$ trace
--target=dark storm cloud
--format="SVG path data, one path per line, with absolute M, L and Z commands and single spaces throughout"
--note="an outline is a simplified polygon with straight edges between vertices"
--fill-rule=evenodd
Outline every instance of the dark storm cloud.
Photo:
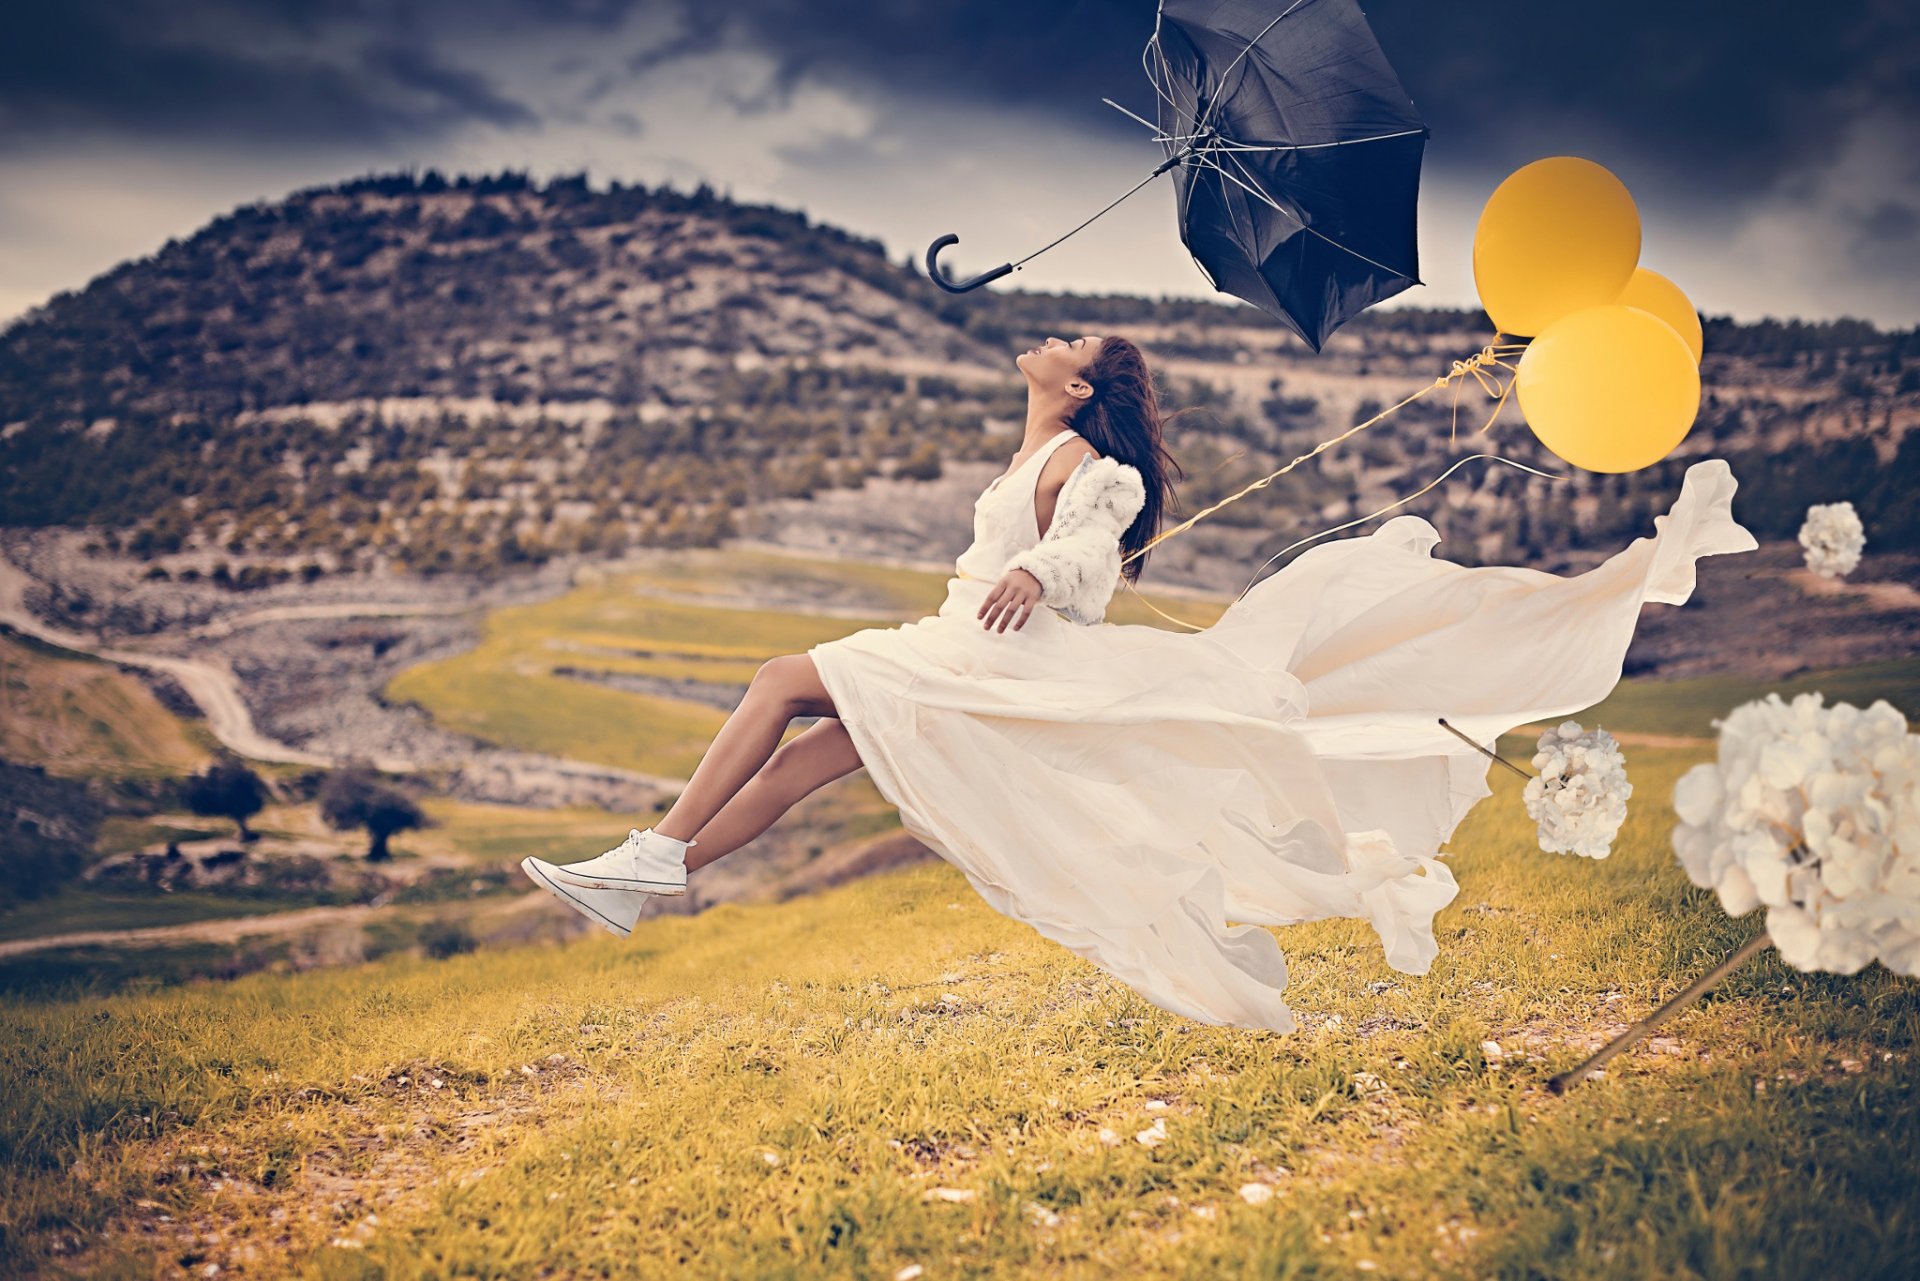
M 1151 102 L 1138 59 L 1155 17 L 1151 0 L 881 0 L 863 5 L 813 0 L 340 0 L 172 0 L 67 0 L 21 7 L 0 47 L 0 131 L 16 139 L 33 131 L 88 130 L 144 137 L 365 140 L 438 134 L 463 124 L 528 125 L 535 116 L 447 51 L 450 39 L 509 55 L 529 33 L 607 38 L 635 16 L 679 19 L 653 46 L 625 51 L 625 75 L 637 78 L 698 54 L 743 44 L 777 59 L 774 79 L 752 94 L 730 89 L 738 108 L 777 111 L 806 76 L 865 86 L 878 94 L 994 104 L 1117 137 L 1145 132 L 1098 101 L 1108 95 L 1146 114 Z M 1495 175 L 1554 150 L 1631 158 L 1636 182 L 1651 179 L 1704 203 L 1750 195 L 1818 166 L 1854 117 L 1874 110 L 1920 130 L 1920 7 L 1907 0 L 1842 0 L 1815 9 L 1777 1 L 1712 4 L 1665 0 L 1533 4 L 1380 0 L 1366 11 L 1454 174 Z
M 1719 4 L 1664 0 L 1616 0 L 1613 4 L 1401 1 L 1366 5 L 1372 27 L 1451 164 L 1499 175 L 1540 154 L 1615 146 L 1660 173 L 1689 182 L 1705 201 L 1752 194 L 1823 159 L 1854 114 L 1877 109 L 1913 124 L 1920 105 L 1920 6 L 1905 0 L 1843 0 L 1814 9 L 1780 0 Z M 1154 5 L 1099 0 L 1034 5 L 1030 0 L 892 0 L 863 11 L 801 0 L 740 0 L 725 7 L 726 21 L 783 62 L 782 83 L 791 84 L 804 72 L 854 78 L 905 93 L 939 94 L 1061 113 L 1117 135 L 1141 129 L 1098 103 L 1106 95 L 1150 117 L 1151 98 L 1139 65 L 1140 50 L 1153 29 Z M 683 53 L 718 45 L 723 25 L 705 0 L 678 0 L 693 17 Z
M 1920 11 L 1905 0 L 1846 0 L 1816 8 L 1773 0 L 1733 4 L 1672 3 L 1667 0 L 1619 0 L 1607 6 L 1375 5 L 1374 25 L 1420 105 L 1453 151 L 1482 149 L 1499 158 L 1487 171 L 1508 168 L 1519 150 L 1558 150 L 1557 137 L 1573 139 L 1567 150 L 1611 143 L 1672 181 L 1675 195 L 1693 192 L 1701 202 L 1755 194 L 1787 176 L 1824 166 L 1856 116 L 1878 111 L 1914 126 L 1915 74 L 1920 65 Z
M 537 124 L 533 111 L 495 91 L 481 74 L 444 63 L 411 21 L 388 8 L 364 11 L 351 4 L 232 4 L 211 0 L 154 3 L 150 0 L 63 0 L 10 8 L 0 51 L 0 145 L 18 149 L 81 134 L 157 140 L 294 143 L 362 142 L 435 135 L 475 121 L 504 126 Z

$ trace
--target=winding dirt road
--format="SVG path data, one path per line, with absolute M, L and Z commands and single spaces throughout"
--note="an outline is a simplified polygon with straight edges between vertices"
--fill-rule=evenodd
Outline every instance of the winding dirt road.
M 242 696 L 237 677 L 223 661 L 157 654 L 105 644 L 96 638 L 48 625 L 26 607 L 25 596 L 34 579 L 0 554 L 0 623 L 34 639 L 116 663 L 162 672 L 174 679 L 202 709 L 214 737 L 237 754 L 258 761 L 331 767 L 336 760 L 271 738 L 259 731 Z M 179 634 L 187 638 L 208 639 L 259 623 L 302 619 L 449 614 L 473 608 L 381 602 L 337 602 L 319 605 L 270 607 L 210 623 Z M 413 764 L 400 759 L 375 762 L 383 770 L 406 772 Z

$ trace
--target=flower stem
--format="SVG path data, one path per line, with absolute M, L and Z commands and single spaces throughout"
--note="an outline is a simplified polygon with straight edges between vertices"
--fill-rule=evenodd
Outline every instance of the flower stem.
M 1444 728 L 1476 749 L 1523 778 L 1531 779 L 1533 776 L 1477 742 L 1449 724 L 1442 716 L 1437 722 Z
M 1556 1095 L 1564 1094 L 1619 1052 L 1645 1035 L 1674 1013 L 1692 1003 L 1753 955 L 1772 943 L 1769 934 L 1763 929 L 1734 953 L 1683 991 L 1669 1000 L 1574 1069 L 1551 1078 L 1548 1084 L 1549 1091 Z

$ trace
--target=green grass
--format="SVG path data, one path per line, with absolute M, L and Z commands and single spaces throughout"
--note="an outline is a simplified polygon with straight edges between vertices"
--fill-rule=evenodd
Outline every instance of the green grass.
M 138 990 L 162 990 L 178 985 L 235 978 L 259 971 L 285 959 L 293 946 L 287 938 L 260 936 L 233 943 L 194 941 L 155 946 L 91 945 L 49 948 L 0 960 L 0 994 L 7 1000 L 83 999 L 102 993 Z
M 237 830 L 230 820 L 209 818 L 181 821 L 110 814 L 103 820 L 92 851 L 98 859 L 132 852 L 173 841 L 189 842 L 212 838 L 233 838 L 237 844 Z
M 777 585 L 783 592 L 809 587 L 825 601 L 849 595 L 877 611 L 910 611 L 936 607 L 943 591 L 944 576 L 929 572 L 848 561 L 838 561 L 736 548 L 688 549 L 655 558 L 643 574 L 624 576 L 624 581 L 637 581 L 683 594 L 756 597 L 761 587 Z
M 987 909 L 947 864 L 916 867 L 781 905 L 731 906 L 644 922 L 633 938 L 419 959 L 114 997 L 12 1002 L 0 1010 L 0 1066 L 16 1087 L 0 1103 L 0 1267 L 136 1276 L 217 1262 L 261 1275 L 884 1277 L 917 1262 L 928 1277 L 1033 1276 L 1387 1277 L 1897 1277 L 1920 1249 L 1920 1103 L 1913 1086 L 1920 986 L 1875 967 L 1849 978 L 1796 973 L 1768 952 L 1595 1081 L 1558 1100 L 1542 1087 L 1599 1037 L 1671 994 L 1753 932 L 1684 881 L 1667 846 L 1672 782 L 1700 750 L 1628 749 L 1635 805 L 1614 857 L 1601 863 L 1538 852 L 1511 776 L 1469 818 L 1451 847 L 1462 895 L 1438 918 L 1442 957 L 1424 978 L 1389 971 L 1365 925 L 1338 921 L 1280 931 L 1305 1029 L 1292 1037 L 1205 1027 L 1165 1013 L 1036 933 Z M 1151 1149 L 1132 1138 L 1159 1117 L 1169 1138 Z M 1275 1189 L 1259 1206 L 1236 1194 L 1248 1182 Z
M 1907 658 L 1808 673 L 1780 681 L 1755 681 L 1726 676 L 1677 680 L 1630 680 L 1621 682 L 1615 693 L 1579 717 L 1585 723 L 1646 733 L 1711 738 L 1717 733 L 1711 722 L 1736 706 L 1777 690 L 1785 700 L 1808 690 L 1824 693 L 1826 703 L 1848 702 L 1863 708 L 1882 698 L 1913 720 L 1920 711 L 1920 658 Z

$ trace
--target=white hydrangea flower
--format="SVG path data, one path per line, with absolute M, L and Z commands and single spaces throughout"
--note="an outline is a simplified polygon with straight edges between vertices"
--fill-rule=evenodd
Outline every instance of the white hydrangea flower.
M 1805 550 L 1805 560 L 1809 569 L 1820 575 L 1837 579 L 1851 572 L 1858 566 L 1865 541 L 1863 523 L 1850 501 L 1811 505 L 1797 539 Z
M 1545 852 L 1572 853 L 1595 859 L 1608 857 L 1613 841 L 1625 819 L 1632 788 L 1626 777 L 1624 757 L 1613 737 L 1601 728 L 1585 732 L 1577 722 L 1569 720 L 1542 733 L 1532 762 L 1538 774 L 1525 785 L 1524 797 L 1528 815 L 1537 822 L 1539 844 Z
M 1783 958 L 1800 969 L 1852 974 L 1877 958 L 1899 974 L 1920 975 L 1920 735 L 1909 733 L 1905 716 L 1882 699 L 1864 711 L 1843 702 L 1827 708 L 1820 693 L 1800 694 L 1788 703 L 1773 692 L 1721 718 L 1717 762 L 1692 767 L 1676 784 L 1674 849 L 1692 883 L 1715 890 L 1728 914 L 1737 916 L 1766 905 L 1768 930 Z

